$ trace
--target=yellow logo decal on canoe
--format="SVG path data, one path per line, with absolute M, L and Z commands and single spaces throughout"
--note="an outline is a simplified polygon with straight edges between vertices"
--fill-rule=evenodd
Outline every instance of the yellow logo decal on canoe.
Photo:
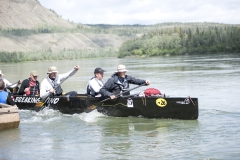
M 44 103 L 45 102 L 39 102 L 35 105 L 38 107 L 42 107 Z
M 161 107 L 165 107 L 167 105 L 167 101 L 166 100 L 162 98 L 158 98 L 156 101 L 157 106 Z

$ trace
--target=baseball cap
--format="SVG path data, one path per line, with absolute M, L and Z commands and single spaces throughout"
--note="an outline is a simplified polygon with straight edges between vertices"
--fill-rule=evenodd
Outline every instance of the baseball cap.
M 95 68 L 94 73 L 94 74 L 98 73 L 102 73 L 107 71 L 99 67 L 97 68 Z

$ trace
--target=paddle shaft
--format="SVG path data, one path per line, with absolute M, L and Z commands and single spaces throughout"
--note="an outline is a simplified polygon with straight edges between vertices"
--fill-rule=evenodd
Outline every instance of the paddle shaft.
M 20 81 L 16 82 L 10 85 L 7 85 L 6 88 L 10 87 L 18 83 Z
M 118 97 L 122 94 L 129 92 L 142 86 L 146 85 L 146 83 L 145 83 L 141 85 L 140 85 L 128 90 L 123 92 L 116 95 L 114 96 L 117 97 Z M 95 106 L 104 102 L 111 99 L 110 97 L 108 98 L 103 100 L 92 105 L 90 106 Z M 96 109 L 96 107 L 92 108 L 86 107 L 88 108 L 84 111 L 87 113 L 88 113 Z
M 140 85 L 128 90 L 123 92 L 116 95 L 114 96 L 117 97 L 118 97 L 122 94 L 129 92 L 142 86 L 147 85 L 145 83 L 141 85 Z M 110 97 L 108 98 L 103 100 L 97 103 L 101 103 L 111 99 Z

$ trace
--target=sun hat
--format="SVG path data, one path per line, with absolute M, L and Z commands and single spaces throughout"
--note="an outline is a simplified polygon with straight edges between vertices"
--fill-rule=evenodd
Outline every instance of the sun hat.
M 127 71 L 125 65 L 120 65 L 117 67 L 117 71 L 115 71 L 116 73 L 119 72 L 127 72 L 128 70 Z
M 47 74 L 56 73 L 58 73 L 57 68 L 54 66 L 52 66 L 48 68 L 48 70 Z
M 30 75 L 34 76 L 38 76 L 38 72 L 34 70 L 30 72 Z
M 1 70 L 0 71 L 0 75 L 4 75 Z

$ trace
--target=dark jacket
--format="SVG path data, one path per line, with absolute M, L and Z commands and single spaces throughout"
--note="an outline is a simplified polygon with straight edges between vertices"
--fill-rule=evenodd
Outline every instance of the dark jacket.
M 102 96 L 109 96 L 118 94 L 122 91 L 127 90 L 129 88 L 129 84 L 133 84 L 140 85 L 145 83 L 145 80 L 137 79 L 136 79 L 133 77 L 126 75 L 125 77 L 125 81 L 126 83 L 125 84 L 119 83 L 119 78 L 117 74 L 115 74 L 110 78 L 108 80 L 100 90 L 100 94 L 102 94 Z M 131 93 L 126 94 L 128 95 Z M 125 93 L 124 95 L 126 95 Z
M 18 92 L 19 95 L 23 95 L 26 93 L 24 92 L 25 88 L 26 88 L 30 87 L 30 96 L 31 95 L 35 95 L 37 90 L 39 95 L 40 87 L 40 85 L 38 81 L 36 81 L 36 86 L 35 87 L 31 87 L 30 86 L 29 82 L 30 84 L 30 79 L 28 78 L 29 79 L 25 79 L 22 83 L 20 88 Z

